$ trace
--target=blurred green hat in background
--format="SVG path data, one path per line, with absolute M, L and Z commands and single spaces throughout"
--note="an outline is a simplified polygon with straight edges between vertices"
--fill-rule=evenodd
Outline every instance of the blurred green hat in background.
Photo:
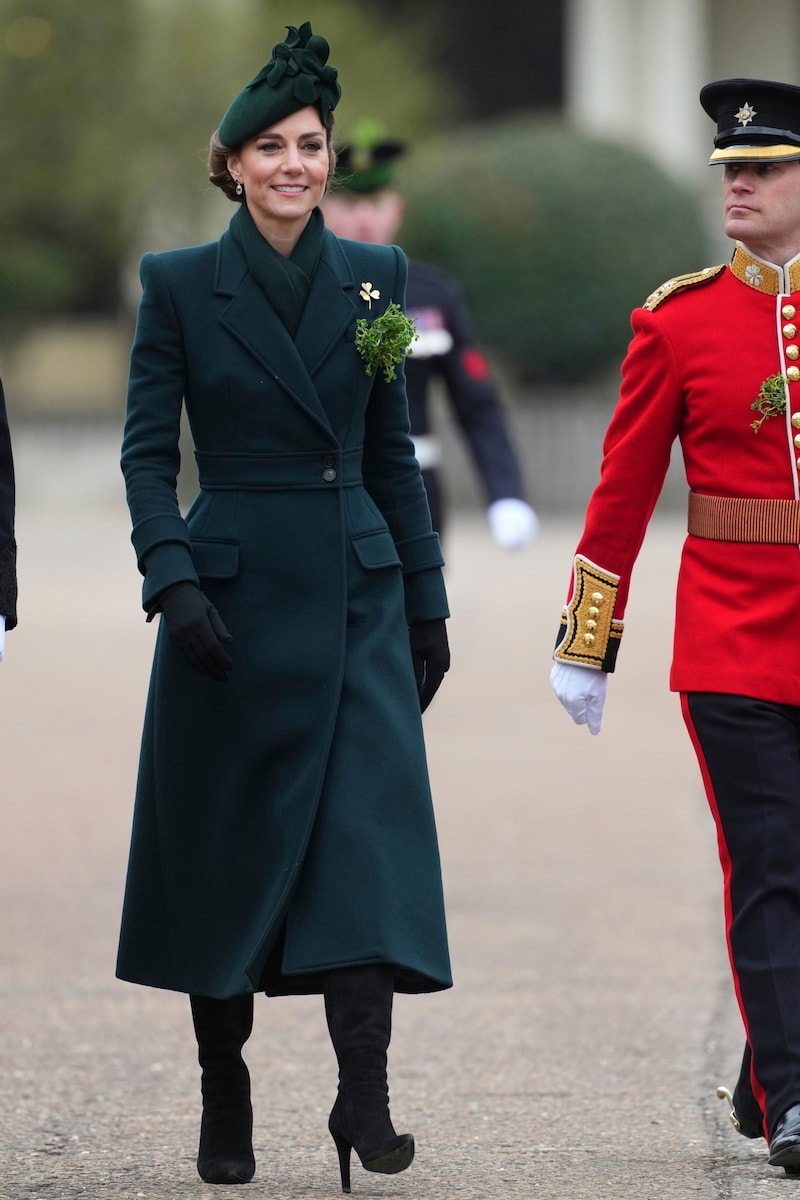
M 328 43 L 323 37 L 314 34 L 309 21 L 299 27 L 287 26 L 288 34 L 285 41 L 274 45 L 271 59 L 234 99 L 224 116 L 219 128 L 219 137 L 226 147 L 235 149 L 264 129 L 307 106 L 317 107 L 326 130 L 330 125 L 330 115 L 341 97 L 337 68 L 327 65 L 330 50 Z
M 337 164 L 334 178 L 338 189 L 364 195 L 368 195 L 391 185 L 394 178 L 394 163 L 405 153 L 406 144 L 400 140 L 387 137 L 384 127 L 374 120 L 364 120 L 356 128 L 350 141 L 337 149 Z

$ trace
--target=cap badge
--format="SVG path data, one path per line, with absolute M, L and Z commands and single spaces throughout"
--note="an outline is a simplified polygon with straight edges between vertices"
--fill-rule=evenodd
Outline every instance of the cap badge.
M 754 116 L 757 115 L 756 110 L 753 109 L 747 101 L 741 106 L 735 116 L 743 126 L 747 126 L 748 123 L 752 121 Z

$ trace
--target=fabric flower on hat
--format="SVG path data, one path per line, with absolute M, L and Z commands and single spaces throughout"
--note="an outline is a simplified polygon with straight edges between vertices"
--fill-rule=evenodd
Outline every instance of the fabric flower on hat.
M 219 135 L 225 145 L 235 148 L 268 126 L 309 105 L 317 106 L 324 124 L 341 96 L 337 68 L 328 65 L 329 45 L 325 38 L 314 34 L 309 21 L 299 27 L 287 26 L 287 38 L 273 47 L 272 58 L 233 101 L 220 124 Z

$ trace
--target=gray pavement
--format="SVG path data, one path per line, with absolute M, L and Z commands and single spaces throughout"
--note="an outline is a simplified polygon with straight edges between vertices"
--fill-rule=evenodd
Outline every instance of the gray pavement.
M 515 556 L 494 549 L 479 513 L 455 521 L 447 549 L 453 667 L 425 722 L 441 839 L 456 987 L 445 995 L 397 998 L 390 1076 L 394 1122 L 417 1135 L 418 1159 L 402 1176 L 382 1178 L 355 1169 L 353 1196 L 487 1199 L 491 1197 L 743 1200 L 787 1195 L 800 1185 L 766 1166 L 764 1147 L 736 1136 L 713 1089 L 735 1077 L 742 1038 L 724 950 L 720 876 L 713 830 L 675 697 L 667 692 L 674 582 L 681 538 L 680 521 L 656 518 L 636 574 L 619 671 L 611 681 L 605 729 L 597 739 L 572 725 L 548 691 L 549 656 L 580 518 L 545 519 L 539 544 Z M 15 442 L 19 481 L 20 627 L 9 636 L 0 681 L 0 1196 L 12 1200 L 183 1200 L 210 1195 L 194 1168 L 199 1117 L 198 1078 L 186 998 L 117 983 L 113 969 L 141 720 L 153 637 L 138 608 L 139 587 L 117 467 L 116 434 L 22 430 Z M 259 1000 L 248 1056 L 254 1082 L 256 1177 L 246 1193 L 255 1199 L 340 1196 L 334 1150 L 325 1126 L 335 1089 L 335 1067 L 318 998 Z

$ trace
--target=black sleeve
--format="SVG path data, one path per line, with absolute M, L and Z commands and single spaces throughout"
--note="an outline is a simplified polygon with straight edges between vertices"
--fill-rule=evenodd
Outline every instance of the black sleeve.
M 412 263 L 409 285 L 416 284 L 414 298 L 421 306 L 432 305 L 440 311 L 452 340 L 450 350 L 429 361 L 430 370 L 439 374 L 445 384 L 452 411 L 466 441 L 489 503 L 504 498 L 527 499 L 520 462 L 512 442 L 511 433 L 490 365 L 476 342 L 467 313 L 456 284 L 442 273 Z M 409 376 L 413 370 L 413 357 L 409 362 Z M 412 406 L 412 433 L 414 423 Z M 415 267 L 419 274 L 415 280 Z

